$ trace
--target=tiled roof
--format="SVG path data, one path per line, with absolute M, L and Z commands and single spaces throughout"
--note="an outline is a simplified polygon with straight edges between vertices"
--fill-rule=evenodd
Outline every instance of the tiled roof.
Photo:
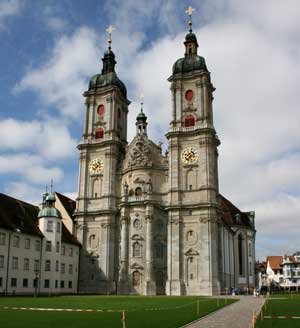
M 244 212 L 242 212 L 234 205 L 227 199 L 224 196 L 220 195 L 221 205 L 224 214 L 223 217 L 223 222 L 229 226 L 245 226 L 251 228 L 253 228 L 249 218 L 247 214 Z
M 39 208 L 33 205 L 14 198 L 4 194 L 0 193 L 0 227 L 6 229 L 10 230 L 14 230 L 19 229 L 21 232 L 33 235 L 43 236 L 39 228 L 37 223 L 37 219 Z
M 37 235 L 43 237 L 43 235 L 38 226 L 38 217 L 39 209 L 37 206 L 27 203 L 4 194 L 0 193 L 0 228 L 11 230 L 19 229 L 21 233 L 26 233 L 32 235 Z M 74 244 L 79 246 L 81 245 L 77 239 L 70 233 L 62 222 L 62 241 L 68 243 Z
M 267 258 L 267 262 L 268 262 L 272 270 L 277 270 L 281 269 L 281 265 L 283 257 L 284 256 L 268 256 Z
M 57 192 L 55 192 L 56 195 L 59 199 L 69 215 L 72 220 L 73 218 L 73 214 L 75 210 L 76 206 L 76 202 L 68 197 Z

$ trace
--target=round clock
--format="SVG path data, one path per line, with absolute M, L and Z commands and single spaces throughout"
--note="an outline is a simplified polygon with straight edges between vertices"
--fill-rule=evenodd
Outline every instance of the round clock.
M 186 164 L 194 164 L 197 160 L 199 156 L 198 153 L 198 151 L 191 147 L 187 147 L 189 148 L 184 149 L 181 155 L 181 157 L 182 161 Z
M 91 173 L 94 174 L 98 174 L 102 172 L 103 170 L 104 164 L 103 160 L 99 159 L 95 158 L 97 159 L 94 159 L 90 162 L 89 167 Z

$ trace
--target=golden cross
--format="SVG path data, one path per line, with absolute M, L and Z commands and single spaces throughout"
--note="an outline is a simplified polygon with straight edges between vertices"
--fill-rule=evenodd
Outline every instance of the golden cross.
M 110 48 L 112 41 L 111 36 L 112 32 L 116 29 L 111 25 L 110 24 L 106 30 L 108 32 L 109 36 L 107 42 L 108 40 L 109 48 Z
M 185 13 L 186 12 L 191 18 L 193 12 L 195 9 L 190 6 L 186 9 Z
M 195 12 L 195 9 L 190 6 L 186 9 L 185 13 L 186 12 L 190 18 L 189 22 L 188 23 L 188 24 L 190 28 L 190 33 L 192 30 L 192 14 L 194 10 Z

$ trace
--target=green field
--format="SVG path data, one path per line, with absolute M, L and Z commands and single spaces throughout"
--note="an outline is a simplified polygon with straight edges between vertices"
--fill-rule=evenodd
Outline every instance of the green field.
M 177 297 L 157 296 L 153 297 L 131 296 L 59 296 L 55 297 L 0 297 L 0 327 L 11 328 L 19 328 L 23 327 L 38 328 L 56 328 L 60 327 L 65 328 L 87 328 L 88 326 L 99 327 L 122 327 L 122 310 L 125 310 L 126 322 L 126 328 L 143 327 L 143 328 L 152 327 L 173 327 L 179 327 L 198 318 L 234 302 L 234 300 L 229 300 L 200 297 Z M 26 310 L 11 309 L 12 307 L 35 308 L 70 309 L 79 309 L 104 310 L 101 312 L 69 312 Z
M 300 317 L 300 294 L 278 294 L 273 296 L 267 301 L 263 311 L 263 316 L 295 316 Z M 266 318 L 265 317 L 263 321 L 259 316 L 256 327 L 260 327 L 269 328 L 269 327 L 276 328 L 283 328 L 281 327 L 288 328 L 290 327 L 295 328 L 300 328 L 300 319 L 294 319 Z

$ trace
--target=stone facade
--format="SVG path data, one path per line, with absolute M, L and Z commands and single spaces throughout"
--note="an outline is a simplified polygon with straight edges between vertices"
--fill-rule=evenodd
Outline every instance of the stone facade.
M 190 30 L 185 42 L 186 51 L 185 56 L 174 64 L 173 73 L 170 78 L 172 103 L 172 120 L 166 135 L 168 142 L 167 152 L 163 156 L 161 147 L 150 140 L 147 133 L 147 118 L 142 109 L 137 118 L 135 138 L 127 145 L 127 117 L 129 101 L 126 97 L 126 88 L 118 79 L 114 70 L 115 56 L 109 47 L 104 56 L 102 73 L 92 78 L 89 88 L 85 93 L 86 103 L 84 133 L 78 148 L 80 153 L 79 191 L 75 215 L 75 234 L 83 246 L 80 267 L 79 293 L 108 293 L 152 295 L 156 294 L 179 295 L 216 295 L 232 287 L 245 288 L 254 286 L 255 240 L 254 212 L 242 212 L 219 193 L 218 170 L 218 147 L 220 143 L 214 127 L 212 102 L 214 88 L 203 57 L 197 55 L 197 38 Z M 95 81 L 112 81 L 105 84 Z

